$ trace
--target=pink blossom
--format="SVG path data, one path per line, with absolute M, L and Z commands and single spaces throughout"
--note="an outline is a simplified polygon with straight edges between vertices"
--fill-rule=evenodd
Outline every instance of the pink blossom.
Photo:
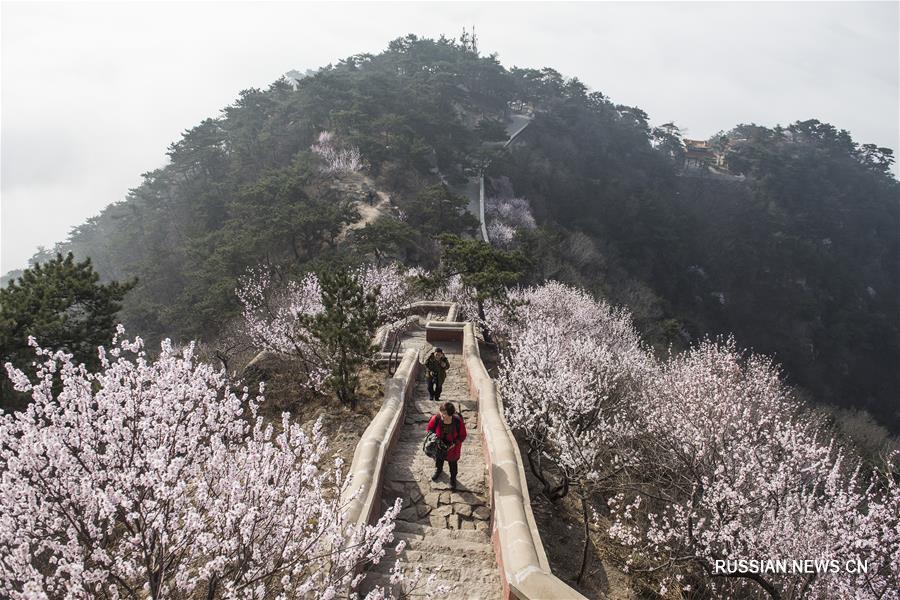
M 15 369 L 7 367 L 20 391 L 30 391 L 32 402 L 24 413 L 0 415 L 0 596 L 21 600 L 28 598 L 66 598 L 77 599 L 141 597 L 186 599 L 201 596 L 231 599 L 304 597 L 331 589 L 344 590 L 359 583 L 356 566 L 380 560 L 393 537 L 393 521 L 401 507 L 398 502 L 372 525 L 357 527 L 345 522 L 342 492 L 349 483 L 333 460 L 319 422 L 306 432 L 285 413 L 277 429 L 258 414 L 262 396 L 237 395 L 225 374 L 198 360 L 192 343 L 179 353 L 165 340 L 156 359 L 149 359 L 140 340 L 122 341 L 108 351 L 100 349 L 105 365 L 93 373 L 63 353 L 35 348 L 39 359 L 36 384 L 29 390 Z

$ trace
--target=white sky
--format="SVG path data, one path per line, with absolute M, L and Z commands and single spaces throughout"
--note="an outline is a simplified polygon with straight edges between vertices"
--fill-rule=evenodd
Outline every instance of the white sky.
M 410 33 L 428 37 L 455 36 L 474 23 L 482 53 L 497 52 L 504 66 L 552 67 L 623 104 L 636 105 L 648 112 L 654 125 L 673 120 L 691 137 L 703 138 L 743 122 L 771 126 L 814 117 L 850 131 L 856 141 L 898 148 L 900 2 L 588 3 L 382 3 L 346 4 L 179 2 L 52 3 L 3 1 L 0 7 L 2 114 L 0 118 L 0 272 L 23 267 L 38 245 L 53 246 L 75 226 L 140 183 L 140 174 L 164 165 L 166 147 L 188 129 L 232 103 L 241 89 L 266 86 L 288 70 L 315 68 L 356 53 L 382 51 L 392 39 Z

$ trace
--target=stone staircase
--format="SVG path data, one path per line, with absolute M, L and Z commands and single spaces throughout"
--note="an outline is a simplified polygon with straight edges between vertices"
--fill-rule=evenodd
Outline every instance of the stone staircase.
M 363 592 L 378 584 L 388 586 L 390 570 L 397 558 L 404 562 L 409 573 L 420 567 L 424 576 L 412 596 L 422 596 L 442 585 L 450 589 L 448 597 L 471 599 L 495 599 L 501 597 L 501 585 L 495 556 L 490 537 L 490 512 L 477 403 L 469 398 L 465 367 L 461 353 L 461 343 L 436 343 L 443 349 L 451 364 L 440 400 L 452 402 L 463 416 L 468 434 L 460 457 L 457 491 L 449 490 L 449 468 L 445 463 L 443 476 L 436 482 L 431 482 L 435 463 L 422 452 L 422 442 L 428 420 L 438 409 L 438 403 L 428 399 L 427 385 L 422 374 L 406 408 L 405 421 L 384 473 L 382 510 L 393 504 L 396 498 L 402 498 L 403 507 L 396 522 L 395 537 L 408 543 L 399 557 L 390 550 L 380 564 L 371 566 L 362 588 Z M 424 333 L 414 330 L 402 342 L 407 348 L 425 346 Z M 426 586 L 425 582 L 431 573 L 437 578 Z

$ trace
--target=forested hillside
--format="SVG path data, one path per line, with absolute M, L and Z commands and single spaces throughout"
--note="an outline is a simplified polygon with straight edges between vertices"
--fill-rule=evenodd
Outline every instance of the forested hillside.
M 455 200 L 440 183 L 461 184 L 485 162 L 485 143 L 499 139 L 511 106 L 527 108 L 534 120 L 507 152 L 491 151 L 489 195 L 511 194 L 529 206 L 536 226 L 519 229 L 511 243 L 532 261 L 525 284 L 552 278 L 585 287 L 631 309 L 644 339 L 661 351 L 683 349 L 705 335 L 733 332 L 738 345 L 771 355 L 784 366 L 789 382 L 807 389 L 814 400 L 866 409 L 893 428 L 900 429 L 900 310 L 900 201 L 889 152 L 855 143 L 845 131 L 810 119 L 780 129 L 743 124 L 718 136 L 731 172 L 745 175 L 742 179 L 685 174 L 681 164 L 682 139 L 650 126 L 640 108 L 623 106 L 550 69 L 504 68 L 496 56 L 482 56 L 471 41 L 431 40 L 405 36 L 378 55 L 355 55 L 298 80 L 281 78 L 265 90 L 248 89 L 219 115 L 186 132 L 169 150 L 169 164 L 144 174 L 144 182 L 123 200 L 76 228 L 57 249 L 90 258 L 105 280 L 139 281 L 125 299 L 122 316 L 128 328 L 153 341 L 162 337 L 214 339 L 241 307 L 233 291 L 249 267 L 264 263 L 298 274 L 328 263 L 396 258 L 411 266 L 435 267 L 439 256 L 435 237 L 442 232 L 466 233 L 473 222 L 442 217 Z M 311 149 L 325 130 L 348 147 L 358 148 L 367 168 L 342 179 L 323 175 L 320 156 Z M 367 187 L 390 196 L 393 207 L 355 230 Z

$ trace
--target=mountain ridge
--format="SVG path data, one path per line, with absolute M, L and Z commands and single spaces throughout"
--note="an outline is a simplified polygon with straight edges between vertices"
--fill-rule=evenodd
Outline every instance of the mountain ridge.
M 215 339 L 220 324 L 239 315 L 233 288 L 246 269 L 262 261 L 278 264 L 297 274 L 327 263 L 394 258 L 411 266 L 434 267 L 438 257 L 434 233 L 414 227 L 402 217 L 421 214 L 419 196 L 443 176 L 451 186 L 463 183 L 487 163 L 487 196 L 500 197 L 500 177 L 510 181 L 512 197 L 523 198 L 537 225 L 516 229 L 510 242 L 530 255 L 536 267 L 524 284 L 555 277 L 630 307 L 646 340 L 661 351 L 682 349 L 704 336 L 735 333 L 741 345 L 772 355 L 784 365 L 790 380 L 824 403 L 867 410 L 900 431 L 900 412 L 891 406 L 900 392 L 900 375 L 891 370 L 900 360 L 898 302 L 898 204 L 890 150 L 855 143 L 846 132 L 812 119 L 775 129 L 743 124 L 710 140 L 745 140 L 725 151 L 731 172 L 746 175 L 746 181 L 721 181 L 713 177 L 685 177 L 685 143 L 678 133 L 648 125 L 648 117 L 640 108 L 624 106 L 551 69 L 506 69 L 494 55 L 482 56 L 472 45 L 445 38 L 430 40 L 410 35 L 394 40 L 383 53 L 356 55 L 292 81 L 282 78 L 265 90 L 247 89 L 215 119 L 206 119 L 169 147 L 170 164 L 148 172 L 130 195 L 74 229 L 66 241 L 32 259 L 39 263 L 57 250 L 91 258 L 104 279 L 140 279 L 121 314 L 128 328 L 154 340 L 162 337 Z M 326 129 L 364 156 L 373 187 L 390 198 L 397 210 L 338 240 L 336 235 L 354 224 L 365 199 L 345 192 L 320 170 L 311 146 Z M 535 117 L 517 144 L 500 153 L 483 149 L 515 107 L 530 106 Z

